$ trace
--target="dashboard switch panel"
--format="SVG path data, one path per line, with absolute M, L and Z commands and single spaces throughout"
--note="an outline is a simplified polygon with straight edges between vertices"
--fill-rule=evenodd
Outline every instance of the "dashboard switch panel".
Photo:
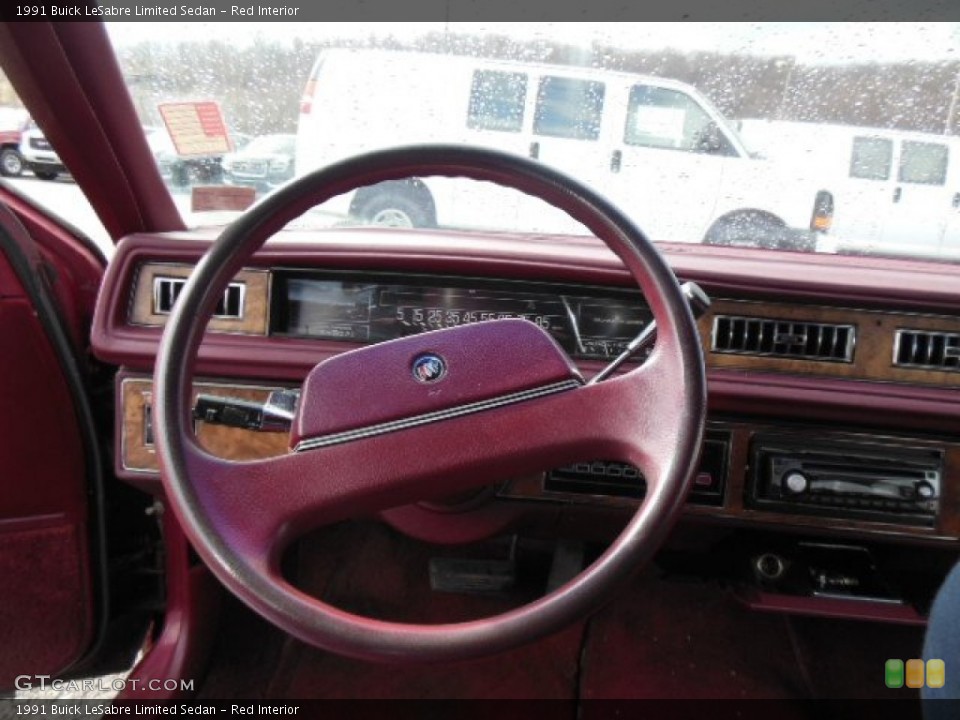
M 641 501 L 646 495 L 646 483 L 641 473 L 633 466 L 611 461 L 595 461 L 581 463 L 552 470 L 545 475 L 542 487 L 546 493 L 603 498 L 628 498 Z M 730 438 L 726 431 L 708 430 L 703 446 L 699 467 L 687 501 L 694 505 L 722 506 L 726 481 Z

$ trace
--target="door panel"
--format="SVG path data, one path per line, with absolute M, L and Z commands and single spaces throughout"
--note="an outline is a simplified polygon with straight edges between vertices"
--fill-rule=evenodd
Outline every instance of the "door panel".
M 603 131 L 611 111 L 607 98 L 607 84 L 601 81 L 560 75 L 544 74 L 531 81 L 531 99 L 533 103 L 529 138 L 528 156 L 576 178 L 590 187 L 603 191 L 612 183 L 609 168 L 611 148 Z M 557 215 L 554 224 L 547 226 L 542 223 L 542 215 L 538 228 L 556 232 L 582 234 L 584 229 L 573 220 Z
M 521 156 L 528 156 L 530 147 L 531 79 L 528 73 L 512 69 L 498 69 L 481 66 L 472 70 L 465 81 L 469 83 L 469 98 L 462 115 L 453 121 L 452 127 L 463 128 L 455 141 L 486 147 Z M 491 229 L 517 228 L 527 230 L 537 228 L 543 203 L 531 199 L 519 192 L 492 184 L 456 179 L 430 178 L 428 184 L 436 200 L 439 224 L 449 227 Z
M 18 221 L 6 208 L 0 205 L 0 408 L 0 509 L 0 689 L 11 689 L 17 675 L 44 674 L 54 676 L 76 662 L 89 649 L 95 634 L 95 607 L 90 557 L 88 488 L 90 464 L 69 368 L 65 367 L 69 345 L 50 312 L 52 307 L 37 278 L 41 274 L 38 252 Z
M 676 90 L 638 84 L 629 88 L 629 95 L 622 100 L 627 110 L 618 131 L 617 143 L 620 180 L 614 184 L 612 199 L 622 207 L 630 208 L 640 226 L 656 240 L 701 241 L 714 212 L 731 148 L 723 145 L 722 137 L 709 116 L 690 96 Z M 719 146 L 707 145 L 711 134 L 718 138 Z
M 463 124 L 466 129 L 464 141 L 541 161 L 596 187 L 602 187 L 596 165 L 604 154 L 598 142 L 603 102 L 604 83 L 561 76 L 545 76 L 512 70 L 478 68 L 471 73 L 470 98 Z M 543 201 L 514 190 L 487 183 L 431 178 L 429 184 L 437 199 L 439 224 L 448 226 L 499 229 L 509 228 L 526 231 L 583 234 L 587 232 L 581 225 Z M 583 109 L 573 114 L 563 100 L 578 97 L 575 107 Z
M 844 177 L 836 182 L 836 210 L 831 233 L 841 237 L 866 243 L 879 243 L 892 198 L 895 185 L 894 156 L 894 141 L 889 138 L 864 135 L 852 137 L 849 148 L 849 161 Z
M 952 194 L 946 186 L 949 151 L 947 144 L 904 140 L 900 145 L 897 179 L 891 198 L 882 238 L 885 247 L 899 247 L 904 252 L 931 253 L 939 248 L 951 209 Z
M 941 255 L 945 258 L 949 258 L 955 260 L 960 258 L 960 192 L 955 191 L 951 198 L 951 207 L 947 217 L 941 249 Z M 954 183 L 954 191 L 957 187 Z

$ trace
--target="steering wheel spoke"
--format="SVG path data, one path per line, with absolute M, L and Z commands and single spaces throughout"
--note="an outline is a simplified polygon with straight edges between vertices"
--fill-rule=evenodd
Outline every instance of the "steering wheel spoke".
M 217 459 L 189 441 L 186 462 L 199 498 L 209 515 L 216 518 L 229 542 L 245 546 L 254 556 L 275 558 L 285 542 L 306 529 L 420 501 L 446 497 L 476 487 L 497 483 L 516 475 L 533 473 L 572 463 L 601 459 L 625 461 L 640 467 L 650 487 L 656 487 L 675 440 L 664 434 L 663 414 L 671 412 L 656 389 L 663 381 L 664 363 L 654 356 L 648 364 L 604 384 L 578 386 L 508 405 L 393 430 L 267 459 L 239 462 Z

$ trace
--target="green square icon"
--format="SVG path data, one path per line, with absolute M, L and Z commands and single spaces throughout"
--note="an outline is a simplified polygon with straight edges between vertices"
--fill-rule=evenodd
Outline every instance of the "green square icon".
M 904 684 L 904 664 L 902 660 L 898 659 L 888 659 L 885 664 L 885 683 L 888 688 L 901 688 Z

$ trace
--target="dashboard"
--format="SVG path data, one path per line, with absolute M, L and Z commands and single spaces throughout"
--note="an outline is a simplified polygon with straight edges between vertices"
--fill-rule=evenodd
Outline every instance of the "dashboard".
M 822 577 L 846 577 L 851 551 L 927 546 L 953 558 L 960 544 L 960 318 L 952 312 L 960 297 L 951 268 L 914 263 L 679 246 L 665 249 L 678 278 L 699 282 L 714 300 L 698 324 L 710 381 L 708 428 L 698 473 L 684 512 L 686 522 L 780 538 L 773 545 L 830 541 L 843 559 Z M 653 314 L 617 259 L 595 240 L 424 232 L 408 235 L 384 229 L 323 232 L 322 242 L 309 234 L 284 233 L 283 243 L 269 243 L 236 276 L 219 303 L 197 361 L 194 395 L 246 407 L 263 406 L 275 393 L 294 391 L 315 363 L 345 350 L 430 330 L 504 318 L 523 318 L 547 330 L 589 378 L 649 324 Z M 164 323 L 192 267 L 208 244 L 183 236 L 132 236 L 121 243 L 98 302 L 93 336 L 96 355 L 118 365 L 116 474 L 150 492 L 161 493 L 150 415 L 152 363 Z M 491 487 L 470 498 L 439 499 L 385 513 L 388 522 L 424 540 L 462 540 L 508 528 L 527 516 L 558 526 L 621 518 L 643 500 L 645 484 L 637 469 L 600 458 L 573 466 L 549 468 L 534 476 L 491 479 Z M 208 418 L 195 422 L 198 439 L 213 454 L 239 460 L 290 453 L 288 433 L 261 431 Z M 756 587 L 767 604 L 812 594 L 790 592 L 789 551 L 763 553 L 763 543 L 748 551 Z M 877 601 L 877 591 L 861 597 L 846 587 L 843 599 L 859 603 L 851 613 L 906 622 L 921 621 L 911 605 Z M 857 586 L 877 585 L 869 571 L 857 576 Z M 838 594 L 833 586 L 819 589 L 824 597 Z

